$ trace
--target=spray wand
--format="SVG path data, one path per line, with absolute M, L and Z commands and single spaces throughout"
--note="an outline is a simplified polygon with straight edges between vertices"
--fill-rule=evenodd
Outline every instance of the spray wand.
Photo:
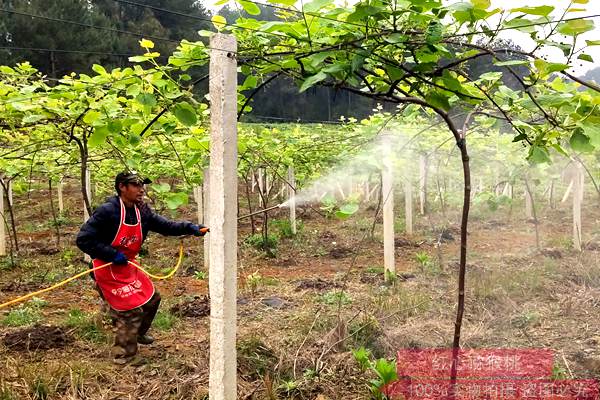
M 271 210 L 284 207 L 286 203 L 282 203 L 265 209 L 259 210 L 249 214 L 238 217 L 238 220 L 244 219 L 255 215 L 267 212 Z

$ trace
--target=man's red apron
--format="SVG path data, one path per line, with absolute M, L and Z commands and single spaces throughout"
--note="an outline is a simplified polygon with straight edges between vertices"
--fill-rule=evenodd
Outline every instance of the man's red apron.
M 151 299 L 155 291 L 153 284 L 147 275 L 129 263 L 121 265 L 111 265 L 94 272 L 96 281 L 105 299 L 115 311 L 127 311 L 144 305 Z M 140 252 L 143 236 L 139 209 L 135 206 L 137 224 L 129 225 L 125 223 L 126 209 L 121 199 L 120 224 L 117 233 L 111 245 L 126 256 L 130 261 L 135 262 L 136 255 Z M 107 262 L 94 258 L 92 266 L 97 267 Z

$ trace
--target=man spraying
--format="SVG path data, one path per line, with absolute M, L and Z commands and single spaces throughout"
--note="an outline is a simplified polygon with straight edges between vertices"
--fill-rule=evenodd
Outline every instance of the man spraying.
M 208 231 L 207 227 L 189 222 L 174 222 L 154 213 L 148 205 L 143 202 L 145 190 L 144 185 L 152 182 L 148 178 L 143 178 L 135 172 L 122 172 L 115 177 L 115 188 L 117 195 L 110 198 L 96 209 L 88 221 L 81 227 L 76 240 L 77 246 L 92 258 L 94 268 L 112 261 L 111 266 L 95 271 L 93 276 L 100 294 L 110 307 L 110 314 L 115 323 L 116 331 L 114 351 L 115 363 L 125 364 L 132 360 L 137 353 L 138 344 L 150 344 L 155 340 L 147 333 L 157 312 L 161 298 L 149 277 L 133 265 L 149 230 L 167 236 L 177 236 L 190 234 L 203 237 Z

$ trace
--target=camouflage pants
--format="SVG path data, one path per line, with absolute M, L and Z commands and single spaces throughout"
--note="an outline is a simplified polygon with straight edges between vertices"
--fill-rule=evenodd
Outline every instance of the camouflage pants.
M 130 357 L 136 355 L 138 348 L 137 337 L 147 333 L 157 312 L 161 299 L 160 295 L 157 290 L 152 298 L 143 306 L 127 311 L 117 311 L 111 308 L 110 315 L 112 317 L 115 329 L 115 338 L 114 349 L 115 357 Z

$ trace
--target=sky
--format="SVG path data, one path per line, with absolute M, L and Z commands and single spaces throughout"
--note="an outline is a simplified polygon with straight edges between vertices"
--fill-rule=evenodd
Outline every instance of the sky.
M 507 9 L 525 6 L 530 6 L 551 5 L 555 7 L 552 17 L 555 19 L 559 18 L 571 2 L 568 0 L 492 0 L 492 9 L 497 7 Z M 572 71 L 576 75 L 580 76 L 585 74 L 589 70 L 600 66 L 600 46 L 594 46 L 586 50 L 586 53 L 590 55 L 594 58 L 594 63 L 578 60 Z M 566 14 L 571 18 L 587 15 L 600 15 L 600 0 L 589 0 L 588 4 L 574 4 L 573 8 L 582 8 L 587 11 L 582 12 L 574 12 Z M 528 35 L 517 32 L 504 31 L 502 37 L 512 40 L 519 45 L 525 50 L 532 50 L 535 45 Z M 578 39 L 578 43 L 584 44 L 586 40 L 600 40 L 600 16 L 593 19 L 596 26 L 595 30 L 585 33 Z M 552 51 L 545 51 L 539 55 L 548 55 L 548 61 L 559 62 L 564 62 L 565 58 L 560 50 L 556 49 Z

